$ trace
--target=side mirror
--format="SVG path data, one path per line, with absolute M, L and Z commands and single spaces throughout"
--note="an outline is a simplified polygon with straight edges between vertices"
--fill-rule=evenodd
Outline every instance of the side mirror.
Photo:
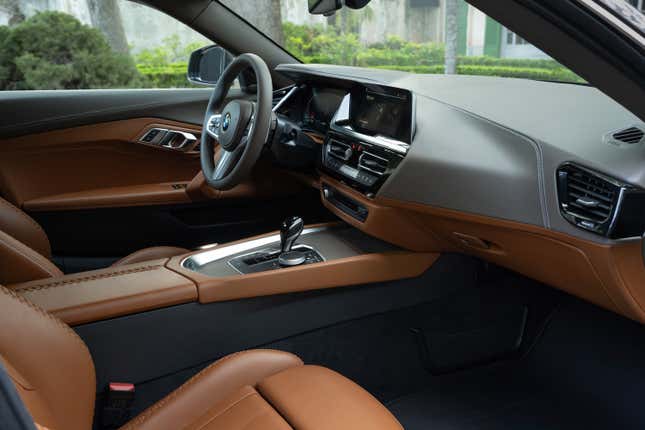
M 215 85 L 228 65 L 232 62 L 233 58 L 231 54 L 221 47 L 216 45 L 212 45 L 197 50 L 192 53 L 189 60 L 187 77 L 191 83 L 203 85 Z

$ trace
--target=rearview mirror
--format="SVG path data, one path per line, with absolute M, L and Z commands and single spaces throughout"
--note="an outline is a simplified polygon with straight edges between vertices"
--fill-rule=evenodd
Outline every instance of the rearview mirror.
M 334 14 L 338 10 L 342 8 L 342 0 L 309 0 L 308 5 L 310 14 L 315 14 L 329 16 Z
M 227 51 L 221 47 L 216 45 L 212 45 L 197 50 L 192 53 L 189 60 L 187 77 L 191 83 L 205 85 L 215 85 L 228 65 L 232 62 L 233 56 Z
M 314 14 L 328 16 L 333 15 L 336 11 L 341 9 L 344 6 L 354 9 L 360 9 L 366 6 L 371 0 L 308 0 L 309 13 Z

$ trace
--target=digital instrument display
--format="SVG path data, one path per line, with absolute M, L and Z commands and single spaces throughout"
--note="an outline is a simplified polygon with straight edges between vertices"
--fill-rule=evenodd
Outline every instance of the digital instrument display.
M 409 143 L 411 134 L 411 96 L 409 91 L 380 87 L 376 89 L 364 88 L 352 95 L 350 110 L 350 121 L 352 128 L 359 132 L 370 135 L 379 135 Z
M 348 91 L 329 88 L 322 89 L 314 87 L 311 91 L 311 96 L 307 102 L 303 114 L 303 124 L 307 127 L 320 132 L 326 132 L 331 121 L 332 117 L 338 108 L 343 98 Z

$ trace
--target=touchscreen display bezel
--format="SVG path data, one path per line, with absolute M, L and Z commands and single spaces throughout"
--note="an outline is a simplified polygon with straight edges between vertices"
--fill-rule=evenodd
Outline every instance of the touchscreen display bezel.
M 412 95 L 409 91 L 405 90 L 381 86 L 362 86 L 354 89 L 351 93 L 349 123 L 354 130 L 360 133 L 371 136 L 381 136 L 410 144 L 412 129 Z

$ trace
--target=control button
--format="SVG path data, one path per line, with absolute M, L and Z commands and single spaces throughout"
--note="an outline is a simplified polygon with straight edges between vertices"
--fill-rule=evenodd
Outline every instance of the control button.
M 289 251 L 280 254 L 278 261 L 279 265 L 288 267 L 295 266 L 305 263 L 306 259 L 306 254 L 300 251 L 293 250 Z
M 596 228 L 596 224 L 590 221 L 583 220 L 578 223 L 579 226 L 583 228 L 591 230 L 595 230 Z
M 376 182 L 378 178 L 375 176 L 369 173 L 361 171 L 359 171 L 357 178 L 359 182 L 365 185 L 371 186 L 372 185 Z

